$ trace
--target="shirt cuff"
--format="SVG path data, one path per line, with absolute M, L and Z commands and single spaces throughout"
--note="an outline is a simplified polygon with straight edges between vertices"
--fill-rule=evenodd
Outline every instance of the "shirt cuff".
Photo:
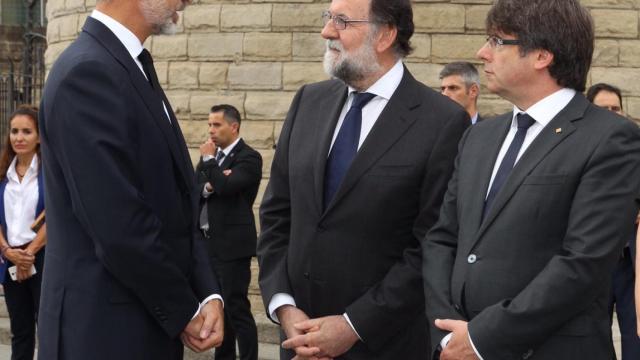
M 285 305 L 289 305 L 296 306 L 295 300 L 290 294 L 284 293 L 276 293 L 270 300 L 268 308 L 269 316 L 275 323 L 280 323 L 278 319 L 276 314 L 276 310 L 280 307 Z
M 350 319 L 347 313 L 345 312 L 343 315 L 349 325 L 357 336 L 360 341 L 364 341 L 362 339 L 355 328 L 350 320 Z
M 205 298 L 200 304 L 199 302 L 197 310 L 195 313 L 192 317 L 191 319 L 195 318 L 200 312 L 202 307 L 210 301 L 213 300 L 220 300 L 224 309 L 224 301 L 220 294 L 213 294 Z
M 203 198 L 207 198 L 214 192 L 212 191 L 208 191 L 207 188 L 207 184 L 211 184 L 209 183 L 205 183 L 204 187 L 203 185 L 202 196 Z
M 480 360 L 484 360 L 482 356 L 480 354 L 475 346 L 471 337 L 471 335 L 468 331 L 468 337 L 472 347 L 476 355 Z
M 442 350 L 443 349 L 447 346 L 451 339 L 452 335 L 452 333 L 448 333 L 440 342 L 440 346 Z
M 208 155 L 203 155 L 202 158 L 203 162 L 205 162 L 215 158 L 215 156 L 213 155 L 206 154 Z

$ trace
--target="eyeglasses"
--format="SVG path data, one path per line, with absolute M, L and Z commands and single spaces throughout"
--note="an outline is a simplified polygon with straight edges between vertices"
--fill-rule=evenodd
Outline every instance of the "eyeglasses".
M 322 12 L 323 25 L 324 23 L 325 27 L 331 20 L 336 30 L 342 30 L 346 29 L 347 25 L 353 23 L 373 23 L 373 21 L 367 20 L 361 19 L 363 20 L 353 20 L 340 16 L 333 15 L 327 10 Z
M 519 45 L 521 44 L 520 40 L 516 39 L 503 39 L 495 35 L 489 35 L 486 40 L 489 44 L 491 48 L 498 48 L 504 45 Z

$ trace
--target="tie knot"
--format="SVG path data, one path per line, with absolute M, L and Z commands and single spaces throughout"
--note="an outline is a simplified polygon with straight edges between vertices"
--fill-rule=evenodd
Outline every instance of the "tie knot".
M 375 94 L 367 93 L 355 93 L 355 96 L 351 106 L 351 108 L 356 108 L 361 109 L 371 100 L 376 96 Z
M 152 65 L 153 65 L 153 60 L 151 55 L 148 50 L 144 49 L 143 49 L 141 53 L 138 56 L 138 58 L 143 65 L 143 66 Z
M 216 157 L 215 155 L 215 160 L 219 162 L 224 156 L 224 153 L 220 148 L 217 152 Z
M 522 129 L 526 130 L 535 123 L 535 119 L 532 118 L 532 117 L 525 113 L 518 113 L 517 116 L 518 129 Z

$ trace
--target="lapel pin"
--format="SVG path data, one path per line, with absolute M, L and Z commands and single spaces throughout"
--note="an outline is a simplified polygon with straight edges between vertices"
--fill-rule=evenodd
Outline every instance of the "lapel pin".
M 556 128 L 555 131 L 557 133 L 561 133 L 562 132 L 562 128 Z

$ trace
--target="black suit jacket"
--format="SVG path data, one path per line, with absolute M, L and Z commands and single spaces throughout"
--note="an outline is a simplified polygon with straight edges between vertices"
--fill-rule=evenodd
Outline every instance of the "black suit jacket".
M 219 291 L 210 269 L 201 237 L 197 237 L 197 192 L 187 149 L 176 119 L 165 97 L 165 102 L 171 117 L 170 124 L 162 105 L 162 99 L 153 90 L 125 48 L 106 26 L 92 18 L 88 18 L 81 34 L 60 56 L 52 68 L 45 87 L 41 107 L 40 129 L 46 193 L 48 241 L 38 325 L 39 326 L 39 359 L 182 359 L 182 345 L 178 337 L 205 297 Z
M 461 142 L 456 168 L 443 202 L 439 221 L 423 242 L 425 293 L 430 324 L 438 317 L 469 320 L 469 330 L 475 346 L 485 359 L 609 359 L 612 349 L 607 305 L 613 266 L 632 231 L 637 210 L 633 200 L 640 175 L 640 137 L 638 127 L 619 116 L 590 104 L 582 94 L 578 94 L 541 132 L 519 160 L 482 222 L 482 209 L 496 157 L 511 123 L 512 113 L 478 123 L 467 131 Z M 432 326 L 432 345 L 436 346 L 446 333 Z
M 260 154 L 240 139 L 236 145 L 219 166 L 216 160 L 200 161 L 196 168 L 196 174 L 199 192 L 207 182 L 211 183 L 214 191 L 207 199 L 201 197 L 200 206 L 207 206 L 209 224 L 212 236 L 207 242 L 210 256 L 220 260 L 226 261 L 255 256 L 256 250 L 256 228 L 252 207 L 255 200 L 262 175 L 262 159 Z M 223 170 L 231 170 L 229 175 L 224 175 Z
M 418 359 L 427 355 L 428 340 L 421 281 L 419 240 L 435 222 L 446 184 L 451 174 L 458 141 L 470 121 L 462 108 L 418 82 L 405 70 L 403 79 L 361 147 L 330 204 L 323 206 L 323 185 L 326 162 L 336 123 L 347 96 L 347 87 L 337 79 L 303 86 L 295 96 L 282 130 L 272 167 L 270 180 L 260 210 L 262 231 L 258 243 L 258 256 L 260 264 L 260 284 L 264 301 L 267 306 L 275 293 L 288 293 L 294 297 L 297 305 L 311 317 L 347 314 L 364 342 L 356 344 L 344 357 L 351 359 Z

